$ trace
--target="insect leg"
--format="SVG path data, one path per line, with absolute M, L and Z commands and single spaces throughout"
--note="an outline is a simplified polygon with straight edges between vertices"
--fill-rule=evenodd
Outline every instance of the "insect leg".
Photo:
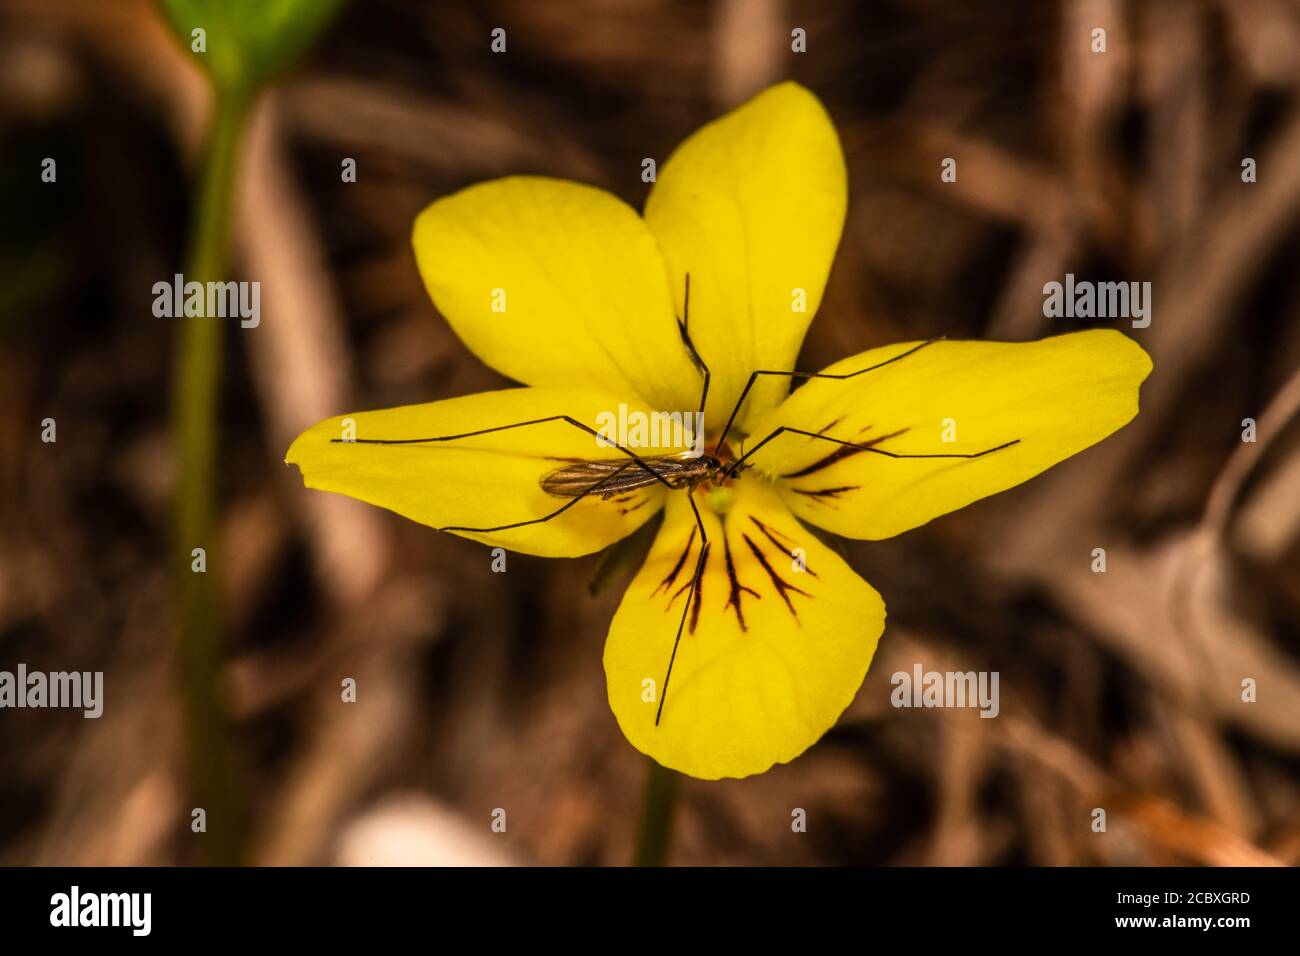
M 700 535 L 700 552 L 677 630 L 660 696 L 655 718 L 655 726 L 659 725 L 678 648 L 686 620 L 697 592 L 703 571 L 708 549 L 707 534 L 699 511 L 694 501 L 694 486 L 687 491 L 687 499 L 691 506 Z
M 841 446 L 853 448 L 895 459 L 976 459 L 1019 443 L 1021 439 L 1015 439 L 975 453 L 927 453 L 915 454 L 891 452 L 868 444 L 860 444 L 789 426 L 780 426 L 764 438 L 726 469 L 726 477 L 733 477 L 748 458 L 783 433 L 791 433 L 822 440 Z
M 597 438 L 603 445 L 614 448 L 625 454 L 667 488 L 673 488 L 662 475 L 629 449 L 608 439 L 589 426 L 568 415 L 554 415 L 546 417 L 480 429 L 468 432 L 449 435 L 406 439 L 365 439 L 359 438 L 348 440 L 339 438 L 331 439 L 331 443 L 399 445 L 445 442 L 555 421 L 563 421 Z
M 598 491 L 601 487 L 637 462 L 628 461 L 612 472 L 604 476 L 560 507 L 545 516 L 499 526 L 479 528 L 460 526 L 448 526 L 434 529 L 443 532 L 469 532 L 484 533 L 500 531 L 547 522 L 565 512 L 587 496 Z
M 689 332 L 690 275 L 688 271 L 685 277 L 684 318 L 678 322 L 679 331 L 693 363 L 703 376 L 703 384 L 699 407 L 699 420 L 702 421 L 710 384 L 711 374 L 705 362 L 694 345 Z
M 759 376 L 784 376 L 801 379 L 821 379 L 844 380 L 875 370 L 901 360 L 937 342 L 942 341 L 943 336 L 925 341 L 889 359 L 851 373 L 809 373 L 789 371 L 762 370 L 754 371 L 749 378 L 727 421 L 717 445 L 720 449 L 742 405 Z

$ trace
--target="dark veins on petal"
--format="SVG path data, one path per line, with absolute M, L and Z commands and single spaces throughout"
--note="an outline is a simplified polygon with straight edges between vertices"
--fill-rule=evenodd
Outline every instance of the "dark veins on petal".
M 712 542 L 705 542 L 702 555 L 699 560 L 698 571 L 699 578 L 694 591 L 693 605 L 691 609 L 688 630 L 693 635 L 697 627 L 701 608 L 703 586 L 706 578 L 706 573 Z M 696 572 L 693 565 L 692 574 L 670 595 L 666 610 L 671 609 L 677 598 L 690 590 Z M 694 539 L 694 529 L 688 544 L 673 573 L 663 583 L 669 585 L 684 563 L 690 551 L 690 546 Z
M 681 571 L 689 555 L 695 539 L 696 529 L 693 525 L 690 532 L 690 536 L 680 557 L 670 572 L 656 588 L 652 595 L 657 593 L 661 590 L 667 591 L 672 585 Z
M 811 489 L 791 488 L 795 492 L 824 502 L 826 499 L 837 499 L 843 494 L 853 490 L 857 490 L 862 486 L 856 485 L 850 485 L 846 486 L 839 486 L 820 489 Z
M 622 507 L 619 508 L 619 515 L 626 515 L 636 511 L 648 503 L 649 499 L 648 497 L 642 497 L 640 501 L 634 505 Z
M 725 610 L 734 608 L 741 631 L 747 631 L 747 626 L 744 619 L 742 604 L 742 594 L 747 593 L 760 600 L 762 596 L 756 591 L 740 583 L 736 571 L 730 547 L 729 537 L 724 536 L 725 563 L 730 585 L 730 591 Z
M 763 523 L 756 516 L 751 515 L 750 520 L 775 546 L 785 554 L 794 557 L 795 542 L 787 536 Z M 814 579 L 818 579 L 818 575 L 805 563 L 804 572 L 810 574 Z
M 784 479 L 794 479 L 813 474 L 846 459 L 862 453 L 880 443 L 905 433 L 909 429 L 903 428 L 867 441 L 863 441 L 853 446 L 846 445 L 840 446 L 820 459 L 797 471 L 780 475 Z M 867 425 L 858 434 L 866 433 L 872 426 Z M 822 430 L 819 434 L 823 434 L 838 421 Z
M 753 515 L 749 515 L 749 520 L 775 549 L 776 565 L 749 534 L 741 532 L 741 537 L 768 576 L 785 605 L 797 622 L 800 618 L 789 596 L 795 593 L 812 599 L 811 594 L 784 579 L 776 569 L 778 563 L 794 556 L 795 543 L 789 536 L 769 526 Z M 723 531 L 724 563 L 729 585 L 728 599 L 723 609 L 733 612 L 742 631 L 747 631 L 742 600 L 746 594 L 760 601 L 763 594 L 740 580 L 730 543 L 730 537 Z M 690 591 L 692 581 L 689 575 L 673 590 L 688 563 L 696 536 L 693 528 L 684 548 L 671 570 L 651 594 L 663 591 L 669 595 L 665 612 L 671 609 L 679 596 Z M 705 542 L 699 580 L 692 601 L 688 630 L 692 635 L 696 632 L 702 607 L 704 583 L 707 579 L 707 568 L 712 542 Z M 802 570 L 816 580 L 818 575 L 805 565 Z
M 695 590 L 694 601 L 689 628 L 691 634 L 695 633 L 698 624 L 702 601 L 702 594 L 711 542 L 706 542 L 703 549 L 700 566 L 698 570 L 698 580 Z
M 771 579 L 774 586 L 783 600 L 793 617 L 798 621 L 798 615 L 789 597 L 789 592 L 800 594 L 806 597 L 812 597 L 809 593 L 791 584 L 780 577 L 756 543 L 746 534 L 741 534 L 745 541 L 754 555 Z

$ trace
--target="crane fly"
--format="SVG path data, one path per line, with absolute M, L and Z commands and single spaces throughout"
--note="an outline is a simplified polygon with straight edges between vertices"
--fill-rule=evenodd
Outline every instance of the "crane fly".
M 487 534 L 551 521 L 592 495 L 606 501 L 626 492 L 659 484 L 669 490 L 685 492 L 697 526 L 701 546 L 666 669 L 654 723 L 659 725 L 688 610 L 698 589 L 708 550 L 707 532 L 694 497 L 697 488 L 710 484 L 723 484 L 751 466 L 746 463 L 751 456 L 784 433 L 795 434 L 837 445 L 840 453 L 866 452 L 894 459 L 976 459 L 1020 443 L 1018 438 L 975 453 L 899 453 L 875 447 L 876 442 L 853 442 L 790 426 L 779 426 L 736 459 L 727 454 L 725 442 L 739 412 L 755 383 L 763 376 L 778 376 L 796 380 L 826 379 L 847 380 L 904 359 L 942 340 L 934 337 L 889 358 L 851 373 L 810 373 L 782 370 L 753 370 L 716 442 L 711 444 L 712 455 L 693 451 L 673 455 L 641 456 L 570 415 L 555 415 L 450 435 L 403 439 L 330 439 L 335 443 L 414 445 L 451 441 L 561 420 L 595 437 L 603 445 L 617 450 L 625 457 L 570 460 L 538 479 L 543 492 L 566 502 L 546 515 L 492 527 L 447 526 L 435 530 Z M 710 372 L 689 337 L 690 273 L 685 274 L 684 317 L 677 321 L 682 341 L 703 382 L 698 414 L 702 417 L 709 392 Z
M 714 456 L 685 452 L 676 455 L 640 456 L 640 460 L 649 468 L 632 467 L 637 463 L 627 459 L 576 460 L 547 474 L 540 479 L 540 486 L 546 493 L 558 498 L 571 498 L 595 493 L 604 501 L 622 493 L 657 484 L 661 481 L 673 490 L 688 489 L 720 478 L 724 468 L 722 461 Z

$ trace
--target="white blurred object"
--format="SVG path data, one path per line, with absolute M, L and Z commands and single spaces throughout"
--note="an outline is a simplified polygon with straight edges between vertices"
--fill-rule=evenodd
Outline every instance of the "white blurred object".
M 334 863 L 344 866 L 516 866 L 524 864 L 502 843 L 507 835 L 490 832 L 490 819 L 485 815 L 481 827 L 474 827 L 458 812 L 422 794 L 404 793 L 385 797 L 346 825 L 340 835 Z

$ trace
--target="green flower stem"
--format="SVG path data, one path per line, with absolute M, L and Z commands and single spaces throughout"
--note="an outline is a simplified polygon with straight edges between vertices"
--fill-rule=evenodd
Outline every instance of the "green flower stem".
M 191 786 L 197 805 L 206 811 L 207 832 L 201 836 L 209 863 L 231 865 L 242 861 L 244 818 L 234 750 L 220 683 L 222 652 L 216 583 L 214 496 L 217 437 L 216 409 L 221 371 L 221 318 L 185 316 L 174 356 L 173 405 L 173 437 L 179 469 L 175 508 L 175 566 L 179 629 L 178 662 Z M 218 95 L 214 119 L 203 156 L 184 281 L 221 281 L 227 273 L 235 175 L 247 104 L 243 98 Z M 207 571 L 201 574 L 192 569 L 194 548 L 204 548 Z
M 665 864 L 670 849 L 673 821 L 680 781 L 680 776 L 674 771 L 663 767 L 651 758 L 647 758 L 647 775 L 643 792 L 641 821 L 634 861 L 635 866 L 661 866 Z

